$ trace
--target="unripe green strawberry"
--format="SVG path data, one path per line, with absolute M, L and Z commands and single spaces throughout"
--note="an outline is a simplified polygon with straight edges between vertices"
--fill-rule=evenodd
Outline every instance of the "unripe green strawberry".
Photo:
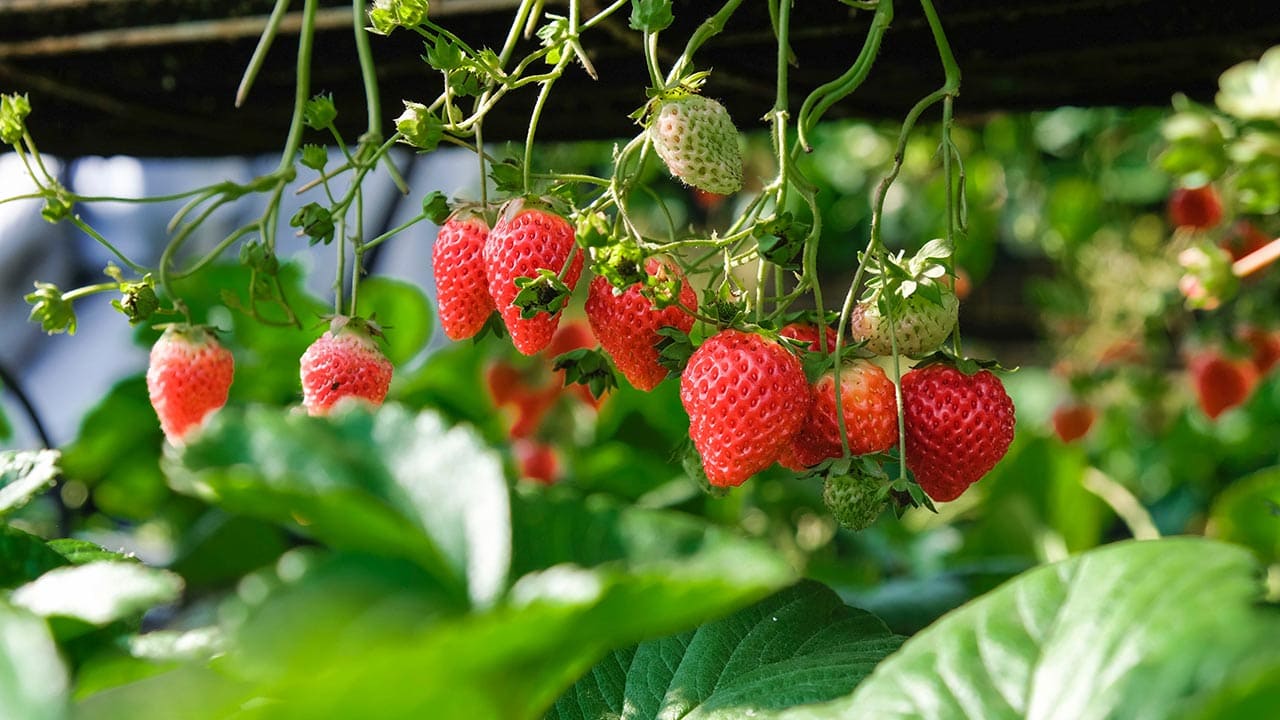
M 865 472 L 855 464 L 849 474 L 829 476 L 824 482 L 823 499 L 824 503 L 841 526 L 850 530 L 859 531 L 871 526 L 887 506 L 887 493 L 883 492 L 885 487 L 884 481 Z
M 433 267 L 441 326 L 448 337 L 456 341 L 472 337 L 479 332 L 495 308 L 493 300 L 490 295 L 483 257 L 483 249 L 490 230 L 482 216 L 464 213 L 454 216 L 442 225 L 432 249 Z
M 898 354 L 913 357 L 923 356 L 936 350 L 953 331 L 957 322 L 959 303 L 954 293 L 948 289 L 941 288 L 941 304 L 935 303 L 917 293 L 903 300 L 894 315 Z M 851 331 L 857 341 L 866 341 L 866 348 L 877 355 L 891 355 L 893 349 L 889 323 L 875 302 L 864 302 L 856 307 L 851 319 Z
M 571 292 L 581 275 L 583 254 L 575 247 L 575 228 L 562 217 L 543 209 L 525 207 L 517 201 L 510 204 L 489 234 L 483 252 L 489 291 L 516 348 L 521 354 L 532 355 L 546 348 L 550 343 L 558 325 L 561 313 L 540 313 L 530 318 L 521 317 L 522 310 L 512 303 L 520 291 L 514 282 L 519 278 L 535 278 L 541 268 L 558 274 L 568 260 L 570 264 L 563 281 Z
M 897 417 L 894 385 L 881 368 L 866 360 L 859 359 L 848 363 L 841 371 L 841 409 L 844 416 L 851 454 L 860 455 L 884 452 L 897 442 Z M 842 454 L 842 446 L 836 410 L 834 373 L 828 372 L 812 386 L 813 403 L 806 420 L 778 460 L 783 466 L 798 471 Z
M 149 366 L 146 378 L 151 403 L 156 412 L 166 438 L 172 445 L 181 445 L 191 432 L 200 426 L 208 415 L 225 405 L 234 374 L 234 360 L 230 351 L 221 346 L 213 334 L 204 328 L 174 325 L 167 328 L 151 349 Z
M 739 145 L 739 134 L 726 109 L 716 101 L 700 95 L 688 95 L 664 101 L 653 115 L 649 129 L 649 135 L 657 152 L 673 175 L 688 185 L 710 192 L 724 195 L 736 192 L 742 188 L 743 159 Z
M 585 310 L 592 329 L 604 350 L 609 353 L 618 369 L 637 389 L 651 391 L 667 376 L 668 370 L 660 364 L 657 345 L 663 337 L 656 331 L 665 326 L 673 326 L 688 334 L 695 319 L 676 305 L 659 310 L 642 294 L 640 284 L 632 285 L 619 295 L 603 276 L 597 276 L 591 283 Z M 662 265 L 657 259 L 650 259 L 645 267 L 649 276 L 661 271 L 677 274 L 681 281 L 680 304 L 694 310 L 697 306 L 696 294 L 677 268 Z
M 339 316 L 334 319 L 330 330 L 317 339 L 303 354 L 300 364 L 300 374 L 303 393 L 303 405 L 311 416 L 327 415 L 338 401 L 348 397 L 360 399 L 376 407 L 382 404 L 388 391 L 394 367 L 378 347 L 372 335 L 378 332 L 377 328 L 364 320 Z
M 798 358 L 778 342 L 757 334 L 728 329 L 709 338 L 693 353 L 681 377 L 681 401 L 690 418 L 690 436 L 702 459 L 705 474 L 713 486 L 737 486 L 774 462 L 804 420 L 809 408 L 810 399 L 803 369 Z
M 903 377 L 901 385 L 904 409 L 906 437 L 906 465 L 914 474 L 921 487 L 933 500 L 941 502 L 954 500 L 995 466 L 1006 453 L 1013 438 L 1015 418 L 1014 406 L 999 379 L 987 369 L 970 376 L 950 365 L 934 364 L 914 369 Z

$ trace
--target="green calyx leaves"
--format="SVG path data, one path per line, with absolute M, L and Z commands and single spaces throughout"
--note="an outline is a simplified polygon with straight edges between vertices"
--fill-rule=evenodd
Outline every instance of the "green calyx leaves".
M 302 117 L 304 124 L 308 127 L 315 130 L 324 130 L 332 127 L 337 115 L 337 111 L 331 95 L 327 94 L 318 94 L 305 101 Z
M 299 236 L 305 235 L 310 238 L 309 244 L 313 245 L 320 243 L 327 245 L 333 241 L 335 232 L 335 223 L 331 212 L 317 203 L 311 202 L 299 209 L 290 220 L 290 225 L 299 229 Z
M 564 380 L 566 386 L 573 384 L 585 385 L 590 391 L 593 397 L 600 398 L 607 392 L 618 387 L 616 377 L 607 358 L 601 350 L 582 348 L 555 357 L 553 369 L 565 371 Z
M 785 212 L 760 226 L 760 233 L 755 237 L 760 255 L 768 261 L 788 270 L 801 270 L 804 242 L 811 229 L 810 224 L 799 221 L 789 212 Z
M 111 300 L 112 306 L 127 317 L 132 326 L 146 321 L 160 309 L 160 302 L 155 290 L 155 282 L 152 275 L 148 273 L 139 281 L 126 281 L 121 270 L 112 263 L 103 271 L 120 285 L 121 298 Z
M 632 10 L 629 20 L 629 25 L 632 29 L 646 33 L 656 33 L 670 26 L 674 20 L 671 0 L 632 0 Z
M 427 17 L 429 4 L 426 0 L 376 0 L 368 14 L 372 31 L 378 34 L 387 35 L 399 27 L 410 29 L 420 26 Z
M 405 110 L 395 121 L 397 130 L 403 137 L 402 141 L 419 149 L 424 152 L 428 152 L 436 148 L 443 136 L 443 124 L 439 117 L 424 104 L 404 100 Z
M 0 142 L 10 145 L 16 145 L 21 141 L 26 131 L 25 124 L 25 119 L 31 111 L 31 106 L 27 95 L 11 94 L 7 95 L 0 95 Z
M 571 290 L 557 274 L 556 272 L 545 268 L 539 268 L 537 276 L 516 278 L 515 284 L 519 291 L 511 304 L 521 309 L 521 318 L 530 319 L 541 313 L 555 314 L 562 310 L 568 302 Z

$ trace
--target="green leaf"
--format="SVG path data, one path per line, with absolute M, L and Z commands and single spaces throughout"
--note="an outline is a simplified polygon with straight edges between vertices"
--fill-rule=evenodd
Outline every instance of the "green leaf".
M 0 588 L 7 588 L 16 586 L 34 579 L 47 571 L 68 564 L 60 554 L 49 548 L 41 538 L 8 525 L 0 525 Z
M 46 624 L 39 619 L 9 605 L 0 598 L 0 710 L 4 717 L 25 720 L 57 720 L 66 716 L 67 673 Z
M 13 603 L 43 617 L 71 618 L 99 626 L 140 614 L 148 608 L 177 599 L 182 589 L 182 578 L 170 572 L 130 562 L 96 561 L 88 564 L 51 570 L 33 581 L 16 589 L 11 597 Z
M 62 556 L 72 565 L 83 565 L 93 562 L 106 560 L 124 562 L 139 562 L 135 557 L 106 549 L 95 543 L 85 540 L 70 538 L 57 538 L 47 542 L 48 547 Z
M 433 43 L 423 43 L 426 51 L 422 57 L 430 66 L 438 70 L 445 71 L 454 70 L 462 65 L 464 57 L 462 49 L 448 37 L 442 34 L 436 34 Z
M 799 708 L 780 716 L 789 720 L 856 717 L 929 719 L 938 718 L 1170 718 L 1184 709 L 1188 699 L 1212 691 L 1230 679 L 1241 663 L 1259 653 L 1275 654 L 1276 621 L 1253 607 L 1260 594 L 1256 564 L 1244 549 L 1195 537 L 1120 543 L 1030 571 L 947 616 L 908 641 L 900 651 L 881 664 L 851 696 L 819 706 Z
M 381 276 L 372 276 L 361 281 L 357 314 L 367 318 L 376 315 L 378 323 L 384 330 L 386 356 L 398 367 L 404 366 L 418 355 L 430 340 L 434 325 L 434 316 L 430 302 L 420 288 L 414 284 Z
M 1220 494 L 1214 503 L 1210 512 L 1210 534 L 1225 540 L 1243 545 L 1255 551 L 1264 563 L 1280 563 L 1280 467 L 1272 467 L 1237 481 Z
M 672 0 L 632 0 L 632 10 L 629 21 L 629 25 L 632 29 L 647 33 L 653 33 L 658 32 L 670 26 L 674 19 L 672 13 Z
M 36 495 L 53 485 L 59 473 L 58 463 L 61 453 L 56 450 L 39 450 L 37 451 L 8 451 L 0 452 L 0 518 L 24 506 Z
M 870 613 L 845 606 L 834 592 L 816 582 L 804 581 L 728 617 L 689 631 L 612 652 L 558 700 L 548 718 L 552 720 L 611 718 L 626 717 L 735 718 L 768 718 L 771 710 L 829 700 L 847 694 L 903 641 Z
M 165 463 L 171 485 L 180 492 L 200 497 L 230 511 L 289 525 L 331 546 L 407 558 L 432 571 L 441 580 L 483 605 L 492 601 L 504 585 L 510 549 L 507 492 L 499 459 L 468 428 L 447 428 L 434 412 L 417 415 L 390 403 L 373 412 L 360 408 L 328 418 L 312 418 L 273 408 L 224 408 L 197 441 L 174 453 Z

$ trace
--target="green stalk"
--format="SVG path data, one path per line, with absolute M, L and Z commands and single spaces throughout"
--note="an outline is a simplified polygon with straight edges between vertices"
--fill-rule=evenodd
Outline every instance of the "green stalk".
M 317 0 L 304 0 L 303 14 L 296 65 L 296 84 L 293 110 L 290 127 L 283 152 L 276 173 L 285 177 L 293 167 L 293 161 L 300 145 L 303 131 L 302 115 L 305 105 L 310 95 L 310 76 L 317 5 Z
M 277 34 L 282 21 L 290 4 L 290 0 L 277 0 L 252 56 L 244 72 L 235 97 L 234 105 L 237 109 L 242 106 L 265 61 L 266 56 Z M 353 4 L 359 8 L 359 3 Z
M 721 32 L 728 20 L 740 5 L 743 0 L 727 0 L 719 11 L 705 20 L 695 31 L 687 43 L 685 48 L 674 64 L 667 76 L 664 86 L 671 86 L 678 81 L 691 61 L 693 56 L 700 47 L 713 37 Z

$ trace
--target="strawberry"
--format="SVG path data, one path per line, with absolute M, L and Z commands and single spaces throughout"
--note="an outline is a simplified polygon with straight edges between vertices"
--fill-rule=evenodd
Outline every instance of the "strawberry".
M 597 276 L 591 283 L 585 307 L 588 320 L 602 347 L 610 355 L 618 369 L 634 387 L 644 391 L 652 391 L 669 373 L 659 362 L 659 352 L 656 346 L 662 339 L 657 330 L 671 325 L 688 334 L 695 319 L 676 305 L 660 309 L 655 308 L 651 300 L 642 293 L 640 284 L 634 284 L 618 295 L 614 288 L 603 276 Z M 696 294 L 678 269 L 651 258 L 646 265 L 646 272 L 651 276 L 661 272 L 680 276 L 680 304 L 691 309 L 697 308 Z
M 843 368 L 840 375 L 842 393 L 841 402 L 851 454 L 861 455 L 886 451 L 897 442 L 897 417 L 894 385 L 881 368 L 865 360 L 854 360 Z M 812 387 L 812 405 L 805 421 L 778 462 L 796 471 L 814 465 L 826 459 L 838 457 L 843 453 L 836 411 L 834 373 L 827 373 Z
M 737 486 L 773 463 L 804 421 L 810 402 L 806 379 L 799 359 L 781 344 L 757 334 L 727 329 L 709 338 L 694 351 L 681 378 L 680 398 L 690 418 L 690 436 L 703 461 L 703 467 L 709 481 L 715 486 Z
M 850 530 L 859 531 L 871 526 L 887 506 L 886 484 L 882 478 L 875 477 L 855 464 L 849 475 L 831 475 L 824 481 L 823 498 L 824 503 L 841 526 Z
M 513 401 L 523 389 L 524 380 L 519 370 L 509 363 L 500 360 L 489 366 L 485 372 L 485 383 L 491 399 L 497 408 Z
M 234 374 L 234 361 L 232 353 L 221 345 L 211 332 L 203 328 L 178 325 L 169 326 L 152 347 L 146 379 L 151 403 L 156 412 L 166 439 L 175 446 L 181 445 L 191 432 L 200 426 L 208 415 L 225 405 Z
M 671 173 L 689 186 L 721 195 L 737 192 L 742 187 L 743 160 L 739 144 L 739 134 L 726 109 L 718 102 L 700 95 L 686 95 L 661 102 L 651 117 L 648 132 L 655 149 Z
M 1096 412 L 1092 406 L 1077 400 L 1068 400 L 1057 406 L 1052 413 L 1052 424 L 1056 434 L 1065 443 L 1071 443 L 1087 434 L 1091 428 L 1096 418 Z
M 359 318 L 338 316 L 333 319 L 330 330 L 313 342 L 304 353 L 300 362 L 300 374 L 303 393 L 303 405 L 311 416 L 325 416 L 339 400 L 349 397 L 361 399 L 376 407 L 382 403 L 387 393 L 393 373 L 393 367 L 378 347 L 372 336 L 380 333 L 375 324 Z
M 582 253 L 576 250 L 574 227 L 562 217 L 543 209 L 526 207 L 518 200 L 510 203 L 486 240 L 483 253 L 489 291 L 517 350 L 526 355 L 537 353 L 548 346 L 559 323 L 560 311 L 553 314 L 540 313 L 530 318 L 522 317 L 520 308 L 512 304 L 520 289 L 515 285 L 516 278 L 534 278 L 541 268 L 558 274 L 569 260 L 569 268 L 563 280 L 570 291 L 576 285 L 582 270 Z
M 1250 395 L 1258 379 L 1257 370 L 1250 360 L 1230 358 L 1213 349 L 1197 353 L 1189 359 L 1188 366 L 1201 409 L 1211 419 L 1215 419 L 1227 410 L 1243 403 Z
M 458 213 L 442 225 L 432 249 L 433 267 L 441 325 L 447 337 L 456 341 L 472 337 L 479 332 L 495 308 L 494 302 L 490 294 L 483 256 L 483 249 L 490 230 L 482 216 L 469 213 Z
M 553 447 L 534 440 L 520 439 L 513 443 L 513 449 L 520 478 L 527 479 L 545 485 L 552 485 L 559 479 L 560 471 L 558 458 Z
M 941 291 L 942 304 L 937 304 L 917 293 L 903 300 L 895 312 L 895 321 L 898 354 L 914 357 L 925 355 L 937 349 L 953 331 L 957 322 L 959 302 L 953 292 L 943 287 Z M 855 340 L 866 341 L 866 348 L 877 355 L 891 355 L 893 347 L 888 318 L 883 315 L 876 302 L 863 302 L 855 308 L 851 318 L 851 330 Z
M 1214 227 L 1221 221 L 1223 212 L 1222 206 L 1217 194 L 1212 186 L 1207 185 L 1196 188 L 1179 188 L 1171 194 L 1168 205 L 1169 218 L 1175 226 L 1204 230 Z
M 952 501 L 992 469 L 1005 454 L 1013 438 L 1015 415 L 1014 406 L 999 379 L 987 369 L 970 376 L 949 365 L 935 364 L 914 369 L 903 377 L 901 385 L 904 407 L 906 439 L 906 464 L 913 472 L 922 489 L 936 502 Z
M 818 329 L 815 324 L 806 322 L 794 322 L 784 326 L 778 331 L 781 337 L 792 339 L 804 344 L 808 350 L 816 352 L 823 352 L 819 338 Z M 834 351 L 836 339 L 836 332 L 834 327 L 829 325 L 825 327 L 826 343 L 826 352 L 830 353 Z
M 1280 362 L 1280 331 L 1270 331 L 1255 327 L 1245 327 L 1238 331 L 1239 336 L 1252 350 L 1251 359 L 1257 374 L 1261 376 L 1266 374 Z
M 1229 252 L 1233 262 L 1251 254 L 1269 243 L 1272 239 L 1252 223 L 1246 220 L 1242 220 L 1235 223 L 1229 233 L 1219 241 L 1220 246 Z

